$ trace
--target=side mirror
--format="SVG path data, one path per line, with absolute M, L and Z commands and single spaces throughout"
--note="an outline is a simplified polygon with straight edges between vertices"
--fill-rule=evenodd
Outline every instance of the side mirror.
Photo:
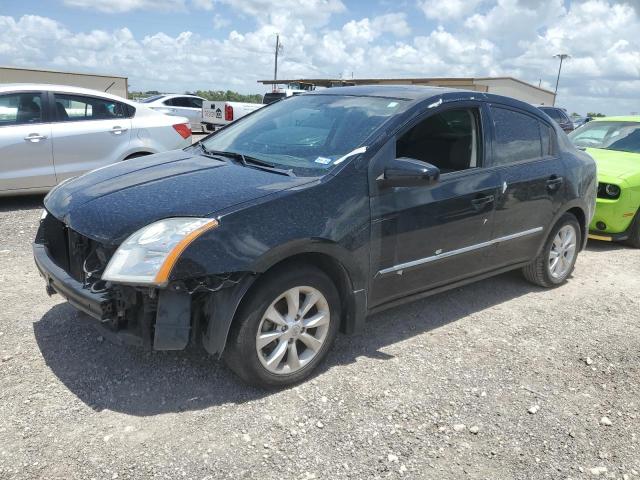
M 381 186 L 390 187 L 399 187 L 424 186 L 433 184 L 438 181 L 440 174 L 440 170 L 435 166 L 426 162 L 410 158 L 402 157 L 393 160 L 390 164 L 385 167 L 384 172 L 377 180 Z

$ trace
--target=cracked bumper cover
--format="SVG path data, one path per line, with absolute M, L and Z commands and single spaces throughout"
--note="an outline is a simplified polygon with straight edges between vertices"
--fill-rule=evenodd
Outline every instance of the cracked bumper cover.
M 61 268 L 53 262 L 45 245 L 34 243 L 32 246 L 36 265 L 41 275 L 45 279 L 49 293 L 52 290 L 58 293 L 66 299 L 71 305 L 92 317 L 100 321 L 108 321 L 113 315 L 113 303 L 110 298 L 108 293 L 93 293 L 80 282 L 77 281 Z

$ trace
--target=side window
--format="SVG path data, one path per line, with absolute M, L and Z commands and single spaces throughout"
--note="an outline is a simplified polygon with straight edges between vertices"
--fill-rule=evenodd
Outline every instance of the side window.
M 416 125 L 398 139 L 396 143 L 396 157 L 407 157 L 427 162 L 437 166 L 443 174 L 477 167 L 481 165 L 480 131 L 479 113 L 477 109 L 455 109 L 445 111 L 431 116 Z
M 202 100 L 197 98 L 189 98 L 190 103 L 190 107 L 194 108 L 198 108 L 198 109 L 202 108 Z
M 174 102 L 175 99 L 174 98 L 170 98 L 162 102 L 164 105 L 169 106 L 176 106 Z
M 126 118 L 130 116 L 130 112 L 126 105 L 120 103 L 112 100 L 78 95 L 59 94 L 55 93 L 55 102 L 56 116 L 58 121 L 106 120 L 111 119 Z
M 553 144 L 551 140 L 554 131 L 550 127 L 543 123 L 539 123 L 540 133 L 541 133 L 542 149 L 542 156 L 546 156 L 553 155 Z
M 495 129 L 495 139 L 493 151 L 493 165 L 504 165 L 525 160 L 540 158 L 542 153 L 542 142 L 540 130 L 540 122 L 531 116 L 511 110 L 492 106 L 491 110 Z
M 39 123 L 43 121 L 42 113 L 41 96 L 40 92 L 30 93 L 18 93 L 3 95 L 0 96 L 0 126 L 5 126 L 25 124 Z
M 188 97 L 177 97 L 173 99 L 173 106 L 180 107 L 191 107 L 192 105 L 190 101 L 191 99 Z

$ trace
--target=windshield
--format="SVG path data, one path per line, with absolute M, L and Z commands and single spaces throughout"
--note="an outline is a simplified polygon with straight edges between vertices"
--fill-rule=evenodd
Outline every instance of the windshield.
M 317 175 L 331 168 L 335 161 L 359 147 L 366 146 L 363 142 L 388 119 L 406 108 L 408 101 L 386 98 L 328 95 L 302 95 L 278 102 L 257 111 L 250 116 L 226 128 L 202 142 L 206 150 L 237 153 L 261 160 L 283 169 L 292 169 L 296 175 Z
M 144 99 L 139 102 L 141 103 L 150 103 L 155 101 L 164 97 L 166 95 L 155 95 Z
M 597 121 L 587 123 L 571 133 L 569 137 L 574 144 L 579 147 L 595 148 L 635 153 L 640 153 L 640 122 L 604 121 Z

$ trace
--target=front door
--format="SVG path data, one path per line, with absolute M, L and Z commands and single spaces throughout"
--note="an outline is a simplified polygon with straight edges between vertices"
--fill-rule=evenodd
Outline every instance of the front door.
M 372 219 L 372 271 L 374 275 L 370 289 L 369 304 L 373 307 L 402 297 L 448 284 L 490 269 L 488 253 L 492 238 L 495 201 L 501 183 L 498 172 L 484 168 L 485 142 L 483 125 L 486 114 L 478 103 L 464 103 L 439 109 L 402 133 L 381 150 L 372 163 L 373 176 L 379 176 L 383 164 L 395 158 L 408 157 L 431 163 L 441 170 L 440 182 L 429 186 L 384 188 L 374 186 L 371 199 Z
M 54 102 L 56 120 L 52 125 L 54 165 L 58 182 L 81 173 L 116 162 L 125 156 L 130 145 L 131 125 L 128 110 L 125 105 L 110 99 L 71 94 L 54 93 Z
M 0 95 L 0 191 L 47 188 L 56 184 L 52 155 L 51 126 L 47 123 L 45 103 L 41 92 L 20 92 Z
M 498 172 L 502 183 L 496 205 L 495 222 L 495 238 L 499 240 L 493 252 L 494 261 L 497 267 L 531 260 L 541 244 L 553 219 L 563 205 L 565 167 L 558 155 L 554 140 L 555 132 L 551 126 L 539 119 L 524 112 L 499 106 L 492 106 L 490 110 L 494 126 L 492 168 Z

